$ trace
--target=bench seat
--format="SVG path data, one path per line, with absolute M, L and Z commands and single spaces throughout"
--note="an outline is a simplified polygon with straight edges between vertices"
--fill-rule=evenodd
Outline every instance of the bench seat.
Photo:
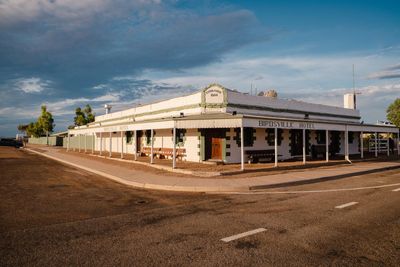
M 256 163 L 262 161 L 260 160 L 267 161 L 271 161 L 274 159 L 275 155 L 275 150 L 273 149 L 268 149 L 264 150 L 251 150 L 245 151 L 245 153 L 248 157 L 249 164 L 250 163 Z M 277 155 L 280 156 L 282 155 Z

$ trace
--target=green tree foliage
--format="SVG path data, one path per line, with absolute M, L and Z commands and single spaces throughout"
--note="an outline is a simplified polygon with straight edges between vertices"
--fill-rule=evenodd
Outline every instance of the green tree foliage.
M 89 123 L 94 122 L 95 120 L 95 116 L 90 105 L 86 105 L 85 110 L 84 108 L 84 112 L 86 116 L 86 122 Z
M 26 132 L 28 136 L 39 137 L 44 135 L 44 133 L 43 128 L 42 130 L 37 122 L 30 122 L 28 126 Z
M 27 129 L 29 125 L 30 124 L 21 124 L 17 126 L 18 130 L 19 131 L 23 133 L 26 133 Z
M 42 129 L 44 133 L 48 134 L 49 133 L 53 132 L 54 126 L 54 120 L 51 113 L 47 111 L 47 107 L 44 105 L 42 105 L 41 108 L 41 114 L 38 119 L 37 121 L 38 125 L 38 127 Z
M 75 114 L 76 116 L 74 118 L 74 122 L 76 126 L 81 126 L 86 124 L 86 118 L 84 112 L 83 113 L 80 107 L 78 107 L 77 109 L 76 107 Z
M 18 130 L 23 131 L 25 131 L 28 136 L 32 136 L 37 137 L 45 136 L 52 132 L 54 128 L 55 124 L 54 125 L 54 120 L 51 113 L 47 111 L 47 107 L 45 105 L 41 106 L 41 114 L 37 120 L 36 122 L 32 122 L 27 125 L 20 125 L 18 126 Z
M 398 127 L 400 127 L 400 98 L 397 98 L 393 103 L 388 106 L 386 113 L 387 111 L 387 119 L 392 123 Z
M 82 112 L 82 109 L 80 107 L 76 108 L 75 113 L 74 122 L 75 126 L 80 126 L 85 125 L 89 123 L 94 122 L 95 119 L 95 115 L 92 111 L 92 109 L 90 105 L 86 105 L 85 109 Z

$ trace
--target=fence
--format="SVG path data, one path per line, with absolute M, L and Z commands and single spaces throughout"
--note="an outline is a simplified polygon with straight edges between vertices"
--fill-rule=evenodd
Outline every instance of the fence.
M 87 150 L 91 150 L 93 146 L 93 149 L 95 144 L 95 139 L 93 135 L 79 135 L 77 136 L 70 136 L 69 141 L 70 141 L 70 145 L 69 148 L 72 149 L 79 149 L 85 150 L 85 147 Z M 63 142 L 63 147 L 66 148 L 68 147 L 68 137 L 64 137 Z
M 28 143 L 33 144 L 47 145 L 54 146 L 63 146 L 63 137 L 53 136 L 51 137 L 37 137 L 39 138 L 32 137 L 28 139 Z
M 386 152 L 388 149 L 389 143 L 389 139 L 385 139 L 379 138 L 378 140 L 377 138 L 376 146 L 378 153 L 381 152 Z M 372 137 L 369 141 L 369 152 L 375 152 L 375 139 L 373 138 Z

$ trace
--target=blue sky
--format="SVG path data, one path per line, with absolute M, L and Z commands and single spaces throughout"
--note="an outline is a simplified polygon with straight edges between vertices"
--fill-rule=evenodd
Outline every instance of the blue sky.
M 104 0 L 0 0 L 0 136 L 14 136 L 17 125 L 35 120 L 39 114 L 41 104 L 46 104 L 55 117 L 56 130 L 61 131 L 72 124 L 75 107 L 91 104 L 97 114 L 103 114 L 102 106 L 106 103 L 112 104 L 115 110 L 131 107 L 138 104 L 191 92 L 214 82 L 248 93 L 252 84 L 258 91 L 274 88 L 282 98 L 293 98 L 311 102 L 342 106 L 342 94 L 352 90 L 352 64 L 355 64 L 359 106 L 364 120 L 370 122 L 385 118 L 385 109 L 400 93 L 400 1 L 254 1 Z

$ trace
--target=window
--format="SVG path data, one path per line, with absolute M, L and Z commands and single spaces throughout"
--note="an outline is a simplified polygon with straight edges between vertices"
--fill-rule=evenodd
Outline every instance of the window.
M 323 130 L 317 130 L 316 133 L 316 138 L 317 144 L 325 144 L 326 142 L 326 132 Z
M 176 129 L 176 144 L 178 145 L 182 145 L 184 144 L 185 138 L 186 129 Z M 173 134 L 173 131 L 172 132 Z
M 348 136 L 349 144 L 352 144 L 354 140 L 354 132 L 348 132 Z
M 127 131 L 126 134 L 126 142 L 127 144 L 131 144 L 133 139 L 133 132 L 131 131 Z
M 244 127 L 243 129 L 244 143 L 244 147 L 252 147 L 255 139 L 254 135 L 255 129 L 248 127 Z M 236 133 L 236 142 L 238 146 L 241 146 L 241 138 L 240 128 L 237 128 L 235 129 Z
M 266 139 L 269 146 L 274 146 L 275 144 L 275 129 L 273 128 L 269 128 L 267 129 L 266 130 L 267 135 Z M 282 141 L 283 137 L 282 138 L 283 131 L 282 129 L 278 129 L 277 132 L 278 132 L 277 141 L 278 146 L 280 146 Z
M 145 133 L 146 141 L 146 145 L 151 145 L 151 130 L 146 130 Z M 154 137 L 156 133 L 153 129 L 153 140 L 154 142 Z

